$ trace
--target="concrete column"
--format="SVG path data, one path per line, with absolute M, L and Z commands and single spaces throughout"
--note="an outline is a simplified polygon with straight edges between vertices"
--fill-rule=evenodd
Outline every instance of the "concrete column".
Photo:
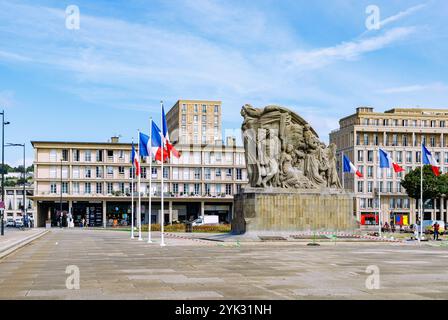
M 170 225 L 172 225 L 173 217 L 173 202 L 171 201 L 169 201 L 169 221 Z
M 441 197 L 440 202 L 441 203 L 440 208 L 440 216 L 441 220 L 445 221 L 445 206 L 444 201 L 445 201 L 444 197 Z
M 204 218 L 205 212 L 205 208 L 204 201 L 201 201 L 201 217 Z
M 47 219 L 45 220 L 51 220 L 51 210 L 49 206 L 47 213 Z
M 430 219 L 434 220 L 436 219 L 437 205 L 437 200 L 435 199 L 433 199 L 433 204 L 434 208 L 432 212 L 432 218 Z
M 107 202 L 105 201 L 103 201 L 103 226 L 105 229 L 107 225 L 106 216 L 106 211 L 107 205 L 106 207 Z

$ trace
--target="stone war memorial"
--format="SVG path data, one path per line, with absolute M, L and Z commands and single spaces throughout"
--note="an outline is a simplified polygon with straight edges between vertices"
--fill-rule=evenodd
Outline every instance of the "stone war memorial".
M 271 105 L 264 108 L 255 108 L 250 105 L 242 106 L 241 114 L 244 119 L 242 131 L 249 182 L 248 186 L 235 196 L 235 206 L 232 230 L 232 234 L 307 231 L 353 231 L 356 225 L 353 215 L 353 194 L 343 189 L 337 173 L 336 145 L 332 144 L 328 146 L 321 142 L 317 134 L 311 126 L 297 114 L 283 107 Z

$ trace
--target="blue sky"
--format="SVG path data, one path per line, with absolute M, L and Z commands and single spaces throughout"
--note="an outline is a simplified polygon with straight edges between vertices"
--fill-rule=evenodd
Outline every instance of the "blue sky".
M 130 141 L 138 129 L 147 130 L 149 116 L 159 119 L 159 101 L 163 98 L 167 109 L 179 98 L 222 100 L 224 127 L 232 130 L 240 127 L 239 109 L 246 103 L 259 107 L 269 104 L 279 104 L 292 108 L 312 124 L 323 140 L 327 141 L 329 132 L 338 127 L 338 119 L 353 113 L 356 106 L 369 105 L 381 111 L 395 107 L 448 107 L 448 28 L 446 23 L 448 4 L 446 0 L 406 1 L 318 0 L 314 1 L 288 0 L 257 0 L 219 1 L 213 0 L 43 1 L 0 1 L 0 108 L 4 108 L 11 125 L 7 127 L 6 142 L 28 142 L 28 162 L 33 162 L 30 140 L 105 141 L 115 134 L 120 134 L 123 141 Z M 81 12 L 79 30 L 68 30 L 65 25 L 65 10 L 68 5 L 77 5 Z M 382 22 L 379 30 L 367 30 L 365 23 L 367 18 L 366 7 L 372 4 L 378 6 Z M 14 165 L 21 162 L 21 149 L 7 150 L 6 160 Z

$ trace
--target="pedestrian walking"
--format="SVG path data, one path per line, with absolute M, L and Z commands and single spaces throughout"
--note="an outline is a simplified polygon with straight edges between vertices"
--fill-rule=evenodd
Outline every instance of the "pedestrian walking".
M 437 242 L 439 235 L 439 230 L 440 226 L 437 221 L 436 221 L 434 225 L 433 224 L 434 234 L 434 240 L 436 240 Z

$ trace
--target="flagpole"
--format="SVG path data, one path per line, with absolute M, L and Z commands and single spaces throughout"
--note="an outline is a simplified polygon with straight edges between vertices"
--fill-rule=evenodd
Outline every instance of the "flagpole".
M 150 117 L 150 123 L 149 140 L 149 144 L 150 146 L 148 152 L 149 150 L 149 191 L 148 212 L 148 216 L 149 214 L 148 223 L 148 243 L 152 243 L 151 234 L 151 230 L 152 210 L 152 159 L 152 117 Z
M 161 241 L 160 246 L 164 247 L 165 246 L 166 246 L 164 239 L 164 145 L 165 147 L 164 127 L 163 116 L 164 118 L 163 111 L 163 101 L 161 101 L 161 122 L 160 122 L 162 127 L 160 133 L 161 131 L 161 140 L 162 144 L 161 151 L 161 200 Z
M 137 212 L 138 220 L 139 236 L 138 240 L 140 241 L 144 240 L 142 238 L 141 218 L 141 174 L 139 174 L 138 177 L 138 207 Z M 140 159 L 140 131 L 138 131 L 139 141 L 138 155 L 138 159 Z
M 344 164 L 344 152 L 342 151 L 341 155 L 342 173 L 342 187 L 344 191 L 345 189 L 345 179 Z
M 421 151 L 421 161 L 420 166 L 421 170 L 421 174 L 420 179 L 421 177 L 420 184 L 420 211 L 419 215 L 420 225 L 420 235 L 418 241 L 420 242 L 423 235 L 423 150 L 423 144 L 422 142 Z
M 378 154 L 377 152 L 378 160 L 378 169 L 380 173 L 379 175 L 378 184 L 378 215 L 379 233 L 380 238 L 382 235 L 382 230 L 381 221 L 382 223 L 381 214 L 381 189 L 380 184 L 383 172 L 382 172 L 380 156 L 380 149 L 378 146 Z
M 132 163 L 131 182 L 131 239 L 132 239 L 136 238 L 134 236 L 134 183 L 135 165 L 135 159 L 132 159 Z M 132 137 L 132 146 L 134 149 L 134 142 Z

